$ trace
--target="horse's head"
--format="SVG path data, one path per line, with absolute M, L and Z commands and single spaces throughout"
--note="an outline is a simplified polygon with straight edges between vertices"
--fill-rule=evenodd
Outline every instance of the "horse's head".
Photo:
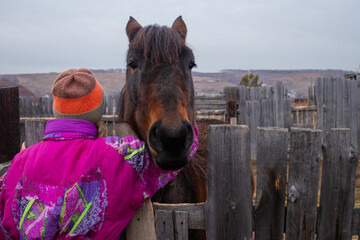
M 185 45 L 187 30 L 186 26 L 180 15 L 171 27 L 154 25 L 143 27 L 131 16 L 126 27 L 126 32 L 129 39 L 129 46 L 127 57 L 126 84 L 123 91 L 123 98 L 120 115 L 123 121 L 128 122 L 141 139 L 147 141 L 149 148 L 157 166 L 165 170 L 179 169 L 187 164 L 189 152 L 194 139 L 193 126 L 195 120 L 194 103 L 194 90 L 191 70 L 195 65 L 194 56 L 190 48 Z

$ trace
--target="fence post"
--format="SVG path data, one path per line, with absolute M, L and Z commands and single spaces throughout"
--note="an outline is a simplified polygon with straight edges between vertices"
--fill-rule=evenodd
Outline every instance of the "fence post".
M 237 117 L 237 98 L 238 92 L 237 87 L 225 87 L 224 91 L 225 93 L 226 106 L 225 121 L 226 123 L 230 123 L 230 119 L 233 117 Z
M 321 131 L 308 129 L 292 128 L 290 135 L 290 154 L 289 167 L 287 211 L 286 224 L 286 240 L 293 240 L 314 239 L 315 235 L 317 216 L 317 208 L 318 190 L 320 166 L 321 154 Z
M 355 147 L 351 146 L 351 138 L 350 129 L 331 129 L 324 140 L 323 151 L 324 155 L 322 176 L 322 180 L 320 204 L 320 214 L 318 226 L 318 232 L 317 239 L 351 239 L 351 232 L 352 216 L 354 204 L 354 194 L 356 174 L 356 170 L 358 163 L 358 153 Z
M 174 240 L 174 231 L 173 216 L 172 211 L 159 210 L 157 211 L 156 212 L 156 227 L 157 239 L 160 240 Z
M 46 121 L 42 120 L 33 120 L 29 121 L 25 121 L 25 141 L 26 147 L 29 147 L 39 142 L 43 139 L 45 129 Z
M 20 124 L 19 113 L 19 94 L 18 87 L 0 87 L 0 123 L 1 121 L 0 130 L 0 163 L 11 161 L 14 156 L 19 152 L 20 146 L 20 132 L 19 128 Z
M 258 130 L 257 153 L 257 173 L 255 217 L 255 239 L 259 240 L 266 239 L 283 239 L 284 226 L 285 208 L 286 178 L 286 171 L 287 155 L 289 134 L 288 129 L 280 128 L 265 128 L 259 127 Z
M 208 180 L 209 184 L 208 191 L 208 200 L 206 204 L 207 239 L 240 239 L 245 240 L 252 239 L 252 201 L 251 182 L 250 159 L 250 149 L 249 132 L 247 126 L 217 125 L 210 125 L 208 136 Z
M 275 83 L 274 92 L 274 108 L 275 126 L 278 127 L 284 127 L 284 106 L 283 108 L 284 88 L 283 83 L 278 81 Z

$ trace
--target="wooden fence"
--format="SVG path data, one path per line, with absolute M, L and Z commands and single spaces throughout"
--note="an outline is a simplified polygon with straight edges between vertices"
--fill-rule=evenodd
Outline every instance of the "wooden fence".
M 254 206 L 252 199 L 250 160 L 251 162 L 250 131 L 247 126 L 239 125 L 213 125 L 209 127 L 208 140 L 208 149 L 209 153 L 208 162 L 208 202 L 196 204 L 164 204 L 154 203 L 155 229 L 157 239 L 187 239 L 188 235 L 187 229 L 207 229 L 207 239 L 284 239 L 294 240 L 315 239 L 315 233 L 318 239 L 350 239 L 352 235 L 360 236 L 360 209 L 354 206 L 354 195 L 356 172 L 356 167 L 358 163 L 358 154 L 356 148 L 352 147 L 351 142 L 350 129 L 331 129 L 322 143 L 322 130 L 294 128 L 259 127 L 257 141 L 257 173 L 256 200 Z M 27 142 L 29 146 L 39 141 L 34 135 L 41 135 L 46 121 L 26 121 Z M 135 231 L 149 231 L 139 224 Z M 288 146 L 291 147 L 288 155 Z
M 254 206 L 252 203 L 250 162 L 251 158 L 251 129 L 243 125 L 219 125 L 209 127 L 208 142 L 208 168 L 209 194 L 207 202 L 198 204 L 182 204 L 178 205 L 160 204 L 154 204 L 156 231 L 157 239 L 187 239 L 187 229 L 207 229 L 207 239 L 284 239 L 315 239 L 315 233 L 317 239 L 350 239 L 351 235 L 360 236 L 360 209 L 354 206 L 355 171 L 358 164 L 357 145 L 353 145 L 352 128 L 324 128 L 324 135 L 321 130 L 292 128 L 266 127 L 257 127 L 256 147 L 257 171 L 256 200 Z M 41 139 L 45 121 L 33 121 L 26 119 L 25 124 L 27 145 L 29 146 Z M 329 116 L 336 117 L 327 113 L 322 116 L 325 121 Z M 322 89 L 328 89 L 324 84 Z M 141 224 L 137 230 L 141 231 Z

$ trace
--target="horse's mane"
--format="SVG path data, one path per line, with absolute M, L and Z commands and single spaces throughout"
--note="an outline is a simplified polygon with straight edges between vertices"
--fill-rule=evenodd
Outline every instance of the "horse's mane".
M 176 62 L 179 58 L 181 51 L 182 47 L 185 46 L 185 42 L 178 32 L 166 26 L 161 26 L 154 24 L 156 25 L 150 25 L 140 29 L 130 44 L 130 48 L 134 48 L 138 49 L 143 53 L 143 57 L 153 65 L 157 65 L 163 61 L 166 63 L 172 64 Z

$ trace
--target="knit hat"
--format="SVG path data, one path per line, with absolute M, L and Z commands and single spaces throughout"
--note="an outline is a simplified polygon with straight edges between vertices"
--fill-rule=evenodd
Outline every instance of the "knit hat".
M 57 118 L 62 118 L 83 119 L 95 123 L 100 121 L 105 108 L 105 103 L 103 89 L 90 70 L 82 68 L 83 69 L 70 69 L 60 74 L 53 83 L 52 92 L 54 99 L 53 107 L 54 117 Z

